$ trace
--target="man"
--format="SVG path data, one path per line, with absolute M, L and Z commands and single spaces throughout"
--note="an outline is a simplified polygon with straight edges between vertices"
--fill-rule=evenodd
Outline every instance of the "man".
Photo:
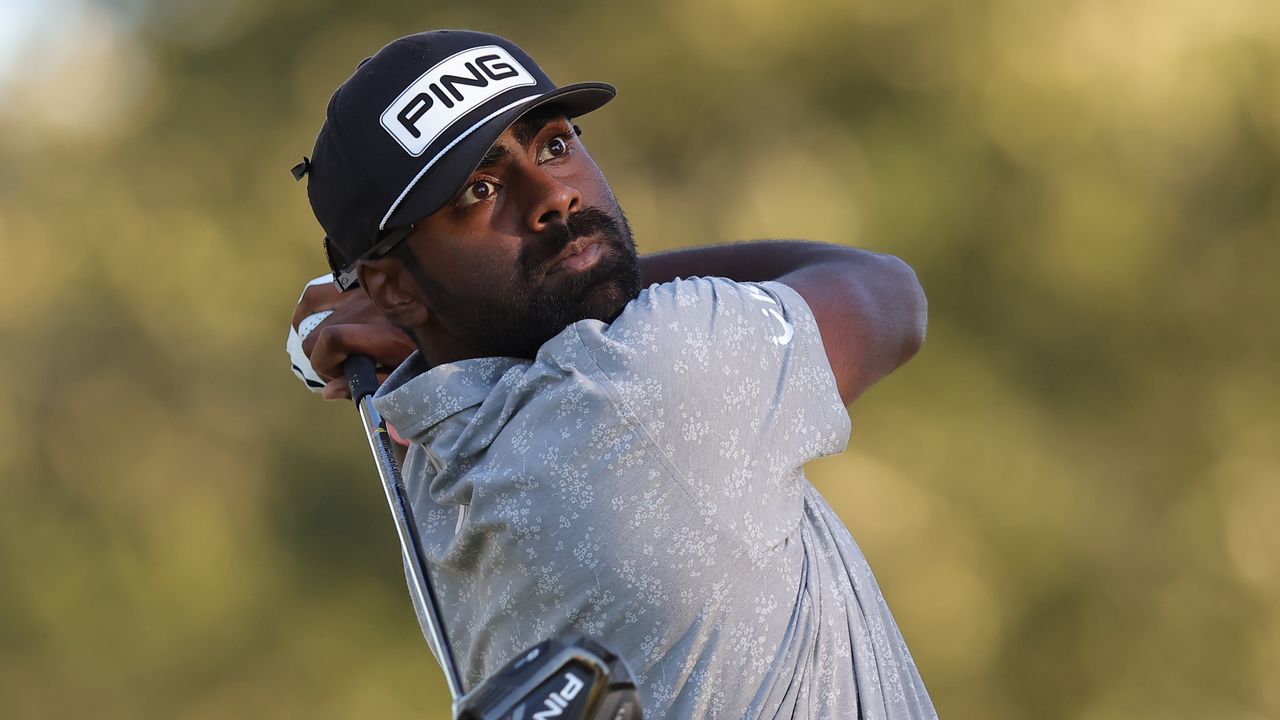
M 403 470 L 450 640 L 468 688 L 541 639 L 571 628 L 599 638 L 630 662 L 649 717 L 933 718 L 936 714 L 866 562 L 846 530 L 801 472 L 804 462 L 843 450 L 850 427 L 845 405 L 913 355 L 923 340 L 925 300 L 910 268 L 887 256 L 812 242 L 743 243 L 638 257 L 627 221 L 571 120 L 606 104 L 614 88 L 597 82 L 556 87 L 518 46 L 490 35 L 452 30 L 401 37 L 364 62 L 333 96 L 311 160 L 300 165 L 338 284 L 364 288 L 335 302 L 330 291 L 309 287 L 294 318 L 327 396 L 340 396 L 340 364 L 349 352 L 369 354 L 395 369 L 375 398 L 379 411 L 409 444 Z

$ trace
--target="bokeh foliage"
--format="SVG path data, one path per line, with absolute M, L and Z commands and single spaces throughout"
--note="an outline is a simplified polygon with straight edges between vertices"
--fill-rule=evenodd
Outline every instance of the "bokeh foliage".
M 400 1 L 56 2 L 0 75 L 0 238 L 7 271 L 0 298 L 0 711 L 6 718 L 447 717 L 446 692 L 412 620 L 381 497 L 350 407 L 309 396 L 287 372 L 282 333 L 302 282 L 323 270 L 318 227 L 287 168 L 309 151 L 330 93 L 362 57 L 399 34 L 434 27 L 473 27 L 511 36 L 561 80 L 604 79 L 621 87 L 617 102 L 583 121 L 588 146 L 612 182 L 645 252 L 750 237 L 808 237 L 896 253 L 917 268 L 931 301 L 930 336 L 922 355 L 855 404 L 851 449 L 810 471 L 868 554 L 944 718 L 1280 718 L 1280 331 L 1280 6 L 1273 2 L 941 0 L 662 0 L 652 3 L 498 2 L 441 7 Z

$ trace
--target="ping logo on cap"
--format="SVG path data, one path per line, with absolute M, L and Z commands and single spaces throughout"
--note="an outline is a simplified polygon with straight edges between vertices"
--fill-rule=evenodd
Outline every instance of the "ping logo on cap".
M 496 95 L 512 88 L 536 84 L 536 79 L 504 49 L 494 45 L 466 49 L 439 62 L 407 87 L 386 109 L 380 117 L 381 124 L 411 156 L 420 156 L 431 143 L 460 118 Z

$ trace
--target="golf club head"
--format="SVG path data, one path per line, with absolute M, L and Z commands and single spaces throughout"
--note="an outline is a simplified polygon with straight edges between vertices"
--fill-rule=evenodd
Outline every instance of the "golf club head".
M 458 701 L 455 714 L 458 720 L 640 720 L 642 715 L 633 675 L 624 660 L 597 642 L 580 635 L 569 635 L 546 640 L 529 649 L 488 678 Z

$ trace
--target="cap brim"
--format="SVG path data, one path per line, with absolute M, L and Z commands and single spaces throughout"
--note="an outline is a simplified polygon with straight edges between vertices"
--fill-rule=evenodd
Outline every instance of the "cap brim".
M 568 117 L 577 117 L 602 107 L 616 96 L 616 88 L 606 83 L 586 82 L 567 85 L 532 98 L 480 124 L 436 161 L 407 193 L 404 198 L 381 226 L 385 229 L 404 226 L 434 213 L 442 207 L 456 194 L 478 166 L 484 155 L 503 133 L 522 116 L 537 108 L 553 105 L 560 106 Z

